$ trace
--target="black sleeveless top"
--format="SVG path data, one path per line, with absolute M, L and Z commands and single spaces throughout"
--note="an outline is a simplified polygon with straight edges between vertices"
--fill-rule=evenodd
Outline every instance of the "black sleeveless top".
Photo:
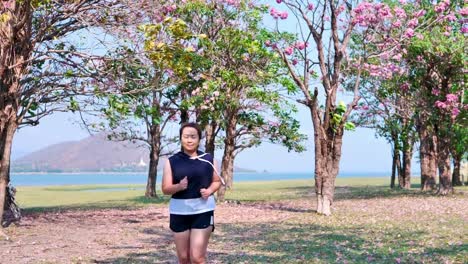
M 177 199 L 187 199 L 200 198 L 201 196 L 200 189 L 207 188 L 211 185 L 213 176 L 213 167 L 207 162 L 196 159 L 190 159 L 190 156 L 181 151 L 169 158 L 170 165 L 172 170 L 173 184 L 177 184 L 187 175 L 188 185 L 186 190 L 180 191 L 172 195 L 172 198 Z M 210 153 L 200 158 L 213 163 L 213 157 Z M 202 151 L 197 151 L 198 156 L 204 154 Z

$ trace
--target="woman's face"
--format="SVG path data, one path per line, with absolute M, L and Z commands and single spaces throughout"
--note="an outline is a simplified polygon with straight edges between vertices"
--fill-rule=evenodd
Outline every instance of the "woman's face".
M 181 139 L 183 149 L 188 152 L 193 152 L 197 151 L 200 141 L 197 130 L 195 128 L 189 127 L 185 127 L 182 132 Z

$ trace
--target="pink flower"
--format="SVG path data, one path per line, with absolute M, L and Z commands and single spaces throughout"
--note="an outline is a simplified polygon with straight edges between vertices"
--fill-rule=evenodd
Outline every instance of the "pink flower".
M 437 6 L 433 9 L 435 9 L 435 12 L 439 13 L 443 12 L 444 9 L 443 6 L 438 6 L 440 5 Z
M 240 5 L 240 1 L 238 0 L 226 0 L 226 2 L 229 6 L 230 5 L 238 7 Z
M 452 109 L 452 117 L 454 118 L 459 115 L 460 111 L 457 107 L 456 107 Z
M 459 9 L 459 14 L 463 16 L 468 16 L 468 7 L 466 7 L 464 8 L 460 10 Z
M 265 46 L 270 47 L 271 45 L 271 41 L 270 40 L 266 40 L 265 42 Z
M 400 87 L 400 89 L 404 91 L 408 91 L 409 88 L 409 84 L 407 83 L 403 83 Z
M 452 22 L 457 20 L 456 15 L 455 17 L 454 13 L 451 13 L 446 16 L 444 17 L 448 20 L 446 21 Z
M 397 18 L 406 18 L 406 15 L 405 10 L 399 7 L 395 7 L 394 10 L 395 14 Z
M 395 20 L 397 21 L 393 22 L 392 26 L 396 28 L 402 27 L 401 26 L 401 21 L 399 20 Z
M 307 9 L 311 11 L 314 9 L 314 4 L 310 3 L 309 5 L 308 3 Z
M 401 60 L 402 56 L 402 55 L 403 54 L 399 53 L 395 55 L 391 58 L 398 61 Z
M 440 94 L 440 90 L 438 89 L 432 89 L 432 94 L 438 96 Z
M 343 4 L 339 6 L 337 10 L 337 12 L 338 14 L 343 12 L 346 8 L 344 4 Z
M 441 2 L 435 6 L 434 9 L 436 13 L 442 13 L 446 8 L 447 7 L 445 2 Z
M 292 62 L 293 65 L 297 65 L 298 61 L 297 59 L 293 59 Z
M 425 15 L 426 11 L 424 10 L 421 10 L 417 11 L 414 15 L 416 18 L 418 18 Z
M 277 0 L 275 1 L 279 4 L 282 3 L 282 0 Z
M 12 9 L 13 5 L 13 1 L 2 1 L 3 3 L 4 8 L 7 9 Z
M 447 104 L 444 102 L 442 102 L 438 100 L 435 102 L 435 106 L 438 108 L 444 109 L 447 108 Z
M 297 44 L 295 45 L 297 49 L 301 50 L 305 49 L 306 46 L 307 48 L 307 43 L 303 42 L 297 42 L 299 43 L 295 43 Z
M 413 28 L 417 26 L 418 24 L 418 20 L 416 17 L 415 19 L 411 19 L 408 23 L 408 27 Z
M 416 33 L 416 37 L 421 40 L 425 39 L 424 38 L 424 36 L 420 33 Z
M 450 32 L 446 31 L 443 33 L 443 34 L 448 37 L 449 35 L 450 37 Z
M 293 52 L 293 47 L 289 46 L 291 47 L 286 48 L 284 52 L 288 55 L 291 55 Z
M 462 26 L 461 32 L 464 34 L 468 33 L 468 27 L 464 26 L 463 28 Z
M 446 97 L 447 102 L 456 102 L 458 100 L 458 96 L 454 94 L 447 94 Z
M 383 60 L 387 60 L 389 58 L 389 54 L 386 52 L 380 54 L 380 58 Z
M 279 10 L 278 12 L 275 8 L 271 8 L 270 11 L 270 15 L 273 16 L 274 19 L 278 19 L 279 17 Z
M 377 4 L 376 10 L 377 8 L 379 17 L 386 18 L 392 18 L 393 16 L 391 12 L 391 9 L 386 5 L 381 4 Z
M 414 30 L 410 28 L 408 28 L 405 33 L 405 36 L 409 38 L 413 37 L 414 33 Z
M 285 11 L 281 13 L 280 14 L 280 18 L 284 20 L 285 19 L 287 19 L 288 15 L 289 14 Z
M 364 105 L 363 104 L 362 109 L 366 111 L 369 110 L 369 106 L 368 105 Z
M 170 13 L 176 10 L 177 7 L 174 3 L 173 5 L 165 6 L 164 5 L 163 9 L 165 13 Z
M 218 91 L 214 91 L 213 94 L 213 96 L 218 97 L 220 94 L 220 92 Z

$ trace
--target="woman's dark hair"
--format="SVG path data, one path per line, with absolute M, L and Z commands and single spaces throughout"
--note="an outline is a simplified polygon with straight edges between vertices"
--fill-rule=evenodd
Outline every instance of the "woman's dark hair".
M 194 128 L 196 129 L 200 140 L 201 140 L 202 136 L 202 132 L 200 127 L 197 123 L 191 122 L 187 122 L 189 123 L 183 123 L 179 131 L 179 139 L 181 139 L 184 128 L 189 127 Z

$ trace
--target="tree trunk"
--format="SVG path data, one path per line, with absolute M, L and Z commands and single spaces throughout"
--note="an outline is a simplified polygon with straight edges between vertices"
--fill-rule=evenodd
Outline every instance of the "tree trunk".
M 425 191 L 430 190 L 434 190 L 436 186 L 437 168 L 437 157 L 436 142 L 437 138 L 429 132 L 426 125 L 422 124 L 419 128 L 420 146 L 420 158 L 421 180 L 421 190 Z
M 145 197 L 152 198 L 157 198 L 156 189 L 157 171 L 159 160 L 159 155 L 161 150 L 160 133 L 161 133 L 160 129 L 160 125 L 153 125 L 151 132 L 151 139 L 152 145 L 150 149 L 149 160 L 149 168 L 146 188 Z
M 226 186 L 221 186 L 217 193 L 218 201 L 223 202 L 225 199 L 226 188 L 232 188 L 233 182 L 233 176 L 235 153 L 235 141 L 236 131 L 237 117 L 233 115 L 228 119 L 228 125 L 226 129 L 226 137 L 224 141 L 224 152 L 222 160 L 221 171 L 221 176 L 225 179 Z
M 149 168 L 147 182 L 145 194 L 145 197 L 152 198 L 157 198 L 156 190 L 157 170 L 158 165 L 159 161 L 159 156 L 154 149 L 154 147 L 152 147 L 150 151 L 149 158 L 150 156 L 149 164 Z
M 462 185 L 468 185 L 468 184 L 465 180 L 464 174 L 465 176 L 465 170 L 462 168 L 464 168 L 462 164 L 461 168 L 462 166 L 461 171 L 461 175 Z
M 212 123 L 206 125 L 205 128 L 205 152 L 208 153 L 212 154 L 214 157 L 215 145 L 216 133 L 217 127 L 217 123 L 214 121 L 210 122 Z
M 438 152 L 438 157 L 437 155 L 438 160 L 439 178 L 439 183 L 438 194 L 442 195 L 446 195 L 453 192 L 451 169 L 450 154 L 450 146 L 447 137 L 439 137 L 437 146 Z
M 413 152 L 413 148 L 412 143 L 408 143 L 409 146 L 406 146 L 404 151 L 403 152 L 403 157 L 402 178 L 402 182 L 400 182 L 400 187 L 403 189 L 410 189 L 411 187 L 411 161 Z
M 334 200 L 335 180 L 339 171 L 339 164 L 341 157 L 343 131 L 343 127 L 336 128 L 336 132 L 325 124 L 329 123 L 325 121 L 322 124 L 320 117 L 317 102 L 313 101 L 309 106 L 311 113 L 314 128 L 315 162 L 315 190 L 317 198 L 317 206 L 316 210 L 318 214 L 322 214 L 327 216 L 331 215 L 331 208 Z
M 11 111 L 12 108 L 6 107 L 5 109 L 1 109 L 0 116 L 3 119 L 0 119 L 0 184 L 0 223 L 4 222 L 3 221 L 4 210 L 6 194 L 6 188 L 10 181 L 10 166 L 11 150 L 14 134 L 16 132 L 17 126 L 15 121 L 16 115 L 15 111 Z M 1 226 L 0 227 L 0 235 L 5 236 Z M 8 119 L 2 117 L 8 117 L 5 113 L 10 113 L 10 118 Z
M 393 190 L 395 187 L 395 180 L 397 172 L 397 168 L 399 171 L 399 167 L 401 166 L 397 166 L 399 162 L 400 159 L 398 147 L 398 135 L 393 135 L 395 136 L 392 136 L 393 145 L 392 162 L 391 182 L 390 186 Z
M 226 184 L 226 186 L 221 186 L 217 194 L 218 201 L 223 202 L 225 201 L 225 196 L 226 190 L 232 188 L 233 184 L 233 174 L 234 162 L 234 158 L 233 151 L 231 154 L 227 153 L 226 154 L 226 150 L 229 152 L 231 151 L 226 149 L 229 149 L 227 147 L 225 150 L 225 154 L 223 157 L 221 169 L 221 175 L 224 179 Z
M 461 161 L 462 157 L 463 156 L 459 155 L 455 157 L 453 157 L 454 170 L 453 171 L 452 178 L 452 182 L 453 186 L 460 186 L 464 183 L 461 180 L 461 172 L 460 174 L 461 168 Z
M 12 141 L 20 120 L 18 120 L 18 112 L 21 106 L 19 102 L 21 98 L 20 85 L 20 80 L 27 72 L 28 63 L 25 63 L 31 56 L 33 45 L 31 41 L 32 31 L 32 6 L 30 1 L 8 1 L 10 8 L 5 10 L 3 19 L 5 20 L 0 25 L 0 224 L 3 220 L 6 192 L 6 188 L 10 180 L 9 176 L 11 153 Z M 0 235 L 5 235 L 2 228 L 0 226 Z
M 317 214 L 331 215 L 331 208 L 334 198 L 335 184 L 335 180 L 339 172 L 339 164 L 341 157 L 342 138 L 343 134 L 341 133 L 336 133 L 333 139 L 322 139 L 319 145 L 322 146 L 318 149 L 316 147 L 315 176 L 315 186 L 317 198 Z M 317 151 L 321 152 L 317 153 Z

